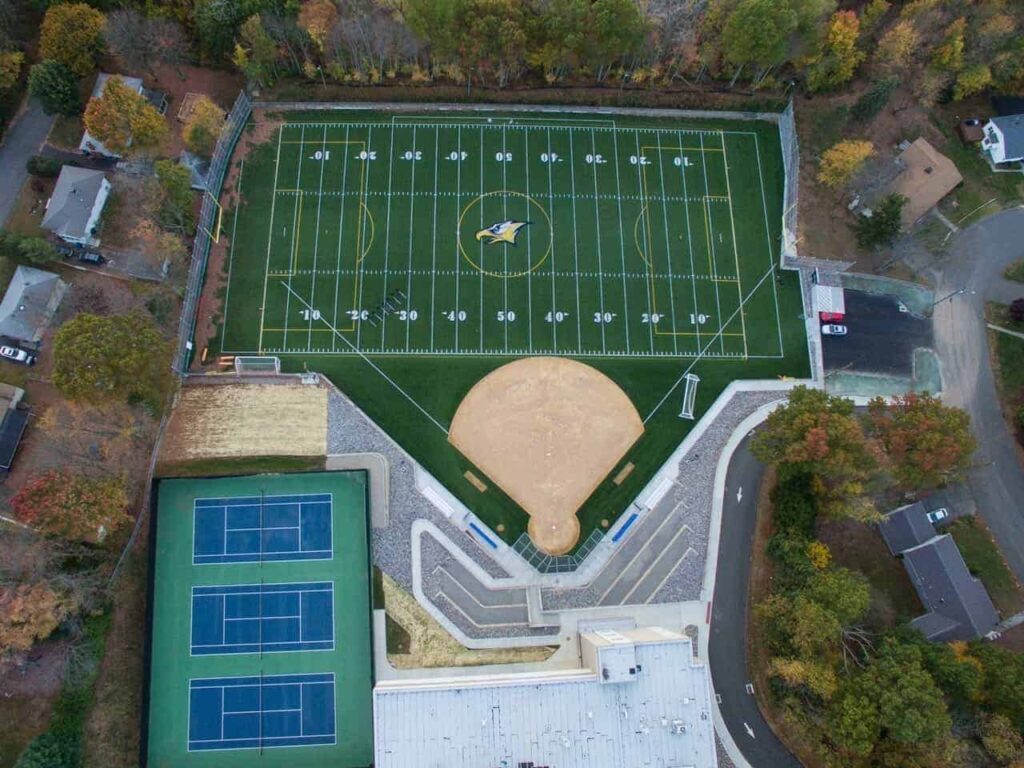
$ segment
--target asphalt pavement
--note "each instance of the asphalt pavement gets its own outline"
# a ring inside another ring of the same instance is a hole
[[[846,313],[843,323],[849,329],[846,336],[822,336],[824,363],[827,372],[846,371],[885,374],[907,378],[913,375],[913,353],[916,348],[933,346],[932,321],[900,310],[900,301],[894,296],[876,295],[854,290],[845,290]]]
[[[5,222],[12,209],[27,176],[26,162],[29,157],[39,152],[46,139],[54,120],[53,116],[46,115],[38,101],[33,98],[7,129],[3,143],[0,147],[0,169],[4,169],[0,176],[0,224]]]
[[[937,297],[950,297],[936,306],[934,312],[935,347],[942,364],[945,397],[950,404],[964,408],[970,415],[972,428],[979,444],[969,482],[979,513],[989,526],[1009,565],[1019,580],[1024,580],[1024,474],[1016,441],[1003,416],[990,362],[984,306],[988,300],[1008,301],[1015,297],[1013,289],[1001,275],[1007,266],[1024,258],[1024,206],[996,214],[960,232],[952,243],[947,258],[934,270]],[[1024,286],[1019,286],[1016,296],[1024,296]]]
[[[801,764],[776,737],[762,715],[754,695],[747,689],[750,682],[746,657],[748,593],[752,544],[756,518],[757,494],[765,467],[749,451],[749,435],[736,449],[727,470],[708,652],[714,692],[720,697],[719,708],[726,726],[747,761],[756,768],[798,768]]]

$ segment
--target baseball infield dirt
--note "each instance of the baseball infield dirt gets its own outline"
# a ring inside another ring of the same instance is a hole
[[[538,357],[518,360],[493,371],[474,386],[459,405],[449,432],[449,441],[530,515],[529,534],[537,548],[551,555],[565,554],[575,546],[580,533],[577,510],[641,435],[644,428],[640,416],[626,394],[609,378],[588,365],[564,358]]]

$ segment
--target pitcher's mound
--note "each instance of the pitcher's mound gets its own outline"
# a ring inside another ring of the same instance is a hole
[[[607,376],[584,364],[564,358],[538,357],[518,360],[491,372],[472,388],[457,409],[447,439],[531,516],[528,532],[536,547],[555,556],[570,551],[579,539],[580,526],[575,513],[643,432],[643,422],[627,395]]]

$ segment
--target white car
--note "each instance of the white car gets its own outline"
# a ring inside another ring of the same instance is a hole
[[[826,324],[821,326],[821,331],[823,335],[838,336],[843,336],[847,335],[847,328],[845,325],[831,324]]]
[[[36,360],[36,356],[24,350],[17,347],[5,346],[0,346],[0,358],[30,366],[35,364]]]
[[[949,513],[947,508],[940,508],[927,513],[927,517],[930,522],[934,524],[949,518]]]

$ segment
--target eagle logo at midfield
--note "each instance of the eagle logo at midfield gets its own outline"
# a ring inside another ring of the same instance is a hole
[[[507,220],[494,224],[487,228],[479,230],[475,236],[477,241],[488,238],[486,244],[504,243],[512,245],[516,245],[516,241],[518,234],[523,227],[527,226],[531,222]]]

